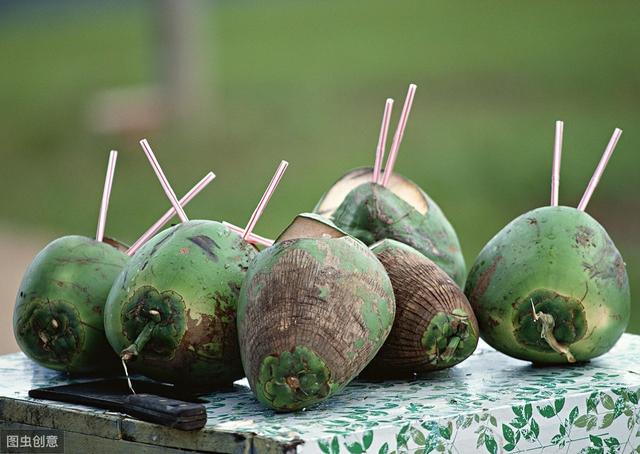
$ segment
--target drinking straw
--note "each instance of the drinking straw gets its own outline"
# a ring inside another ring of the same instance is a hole
[[[269,247],[274,244],[274,240],[269,239],[255,234],[256,233],[252,233],[244,240],[253,244],[260,244]],[[241,235],[244,235],[245,229],[230,223],[223,221],[223,224],[231,230]]]
[[[411,109],[417,86],[414,84],[410,84],[402,111],[401,116],[396,129],[392,143],[389,155],[386,162],[383,175],[379,184],[386,187],[392,174],[404,133]]]
[[[563,129],[564,125],[563,121],[556,121],[554,148],[552,169],[551,190],[551,206],[558,206],[559,198],[560,170],[563,138]]]
[[[143,138],[140,143],[159,181],[171,203],[175,209],[178,216],[182,222],[187,222],[188,218],[180,204],[173,190],[159,164],[147,140]]]
[[[372,183],[378,183],[380,176],[387,141],[387,137],[390,124],[390,119],[394,100],[390,98],[386,100],[381,126],[379,134],[379,138],[376,150],[375,163],[372,178]]]
[[[175,207],[172,207],[151,226],[126,252],[130,257],[134,254],[170,220],[176,213]],[[203,178],[180,199],[179,203],[181,207],[185,206],[215,178],[214,172],[210,172]]]
[[[275,190],[288,166],[288,162],[283,160],[280,163],[273,177],[256,208],[250,218],[241,237],[245,240],[248,238],[258,221]]]
[[[586,207],[602,176],[609,160],[614,151],[618,141],[622,133],[622,129],[616,128],[607,146],[595,171],[578,205],[577,209],[581,211],[585,211]]]
[[[108,164],[104,185],[100,209],[98,222],[96,236],[97,241],[103,241],[105,229],[107,215],[109,202],[115,170],[118,152],[115,150],[111,150],[109,155]]]

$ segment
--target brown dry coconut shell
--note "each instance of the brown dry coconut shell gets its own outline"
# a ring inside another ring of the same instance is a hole
[[[244,369],[253,392],[262,403],[278,411],[295,411],[318,403],[338,392],[360,373],[378,351],[391,329],[395,309],[392,285],[383,266],[367,246],[336,228],[330,222],[316,215],[300,214],[271,247],[261,251],[251,265],[241,290],[238,308],[238,335]]]
[[[380,379],[405,377],[414,374],[447,368],[459,363],[471,355],[477,346],[479,330],[477,320],[465,295],[449,276],[429,259],[410,246],[394,240],[384,240],[371,246],[372,250],[383,264],[391,280],[396,301],[396,315],[391,332],[384,345],[374,359],[362,373],[363,377]]]

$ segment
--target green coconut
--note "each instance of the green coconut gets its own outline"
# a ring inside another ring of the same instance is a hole
[[[351,171],[335,183],[313,210],[323,216],[330,217],[335,225],[369,245],[384,239],[393,239],[411,246],[429,258],[448,274],[460,287],[464,286],[466,272],[464,259],[456,233],[436,203],[413,182],[394,172],[387,188],[371,182],[372,168],[360,168]]]
[[[157,234],[137,252],[116,280],[107,300],[104,322],[108,340],[115,351],[129,362],[132,370],[157,380],[204,390],[231,386],[233,382],[243,376],[236,331],[236,313],[239,292],[250,262],[257,253],[256,249],[222,224],[214,221],[199,220],[181,223]]]
[[[107,296],[115,280],[129,259],[118,243],[111,240],[101,242],[82,236],[65,236],[50,243],[38,254],[28,268],[20,285],[13,316],[13,331],[18,344],[24,353],[39,364],[48,368],[75,374],[97,373],[118,367],[119,362],[109,345],[105,336],[103,321],[103,312]]]
[[[238,309],[238,332],[243,365],[252,390],[260,402],[277,411],[293,411],[309,407],[323,401],[341,390],[363,369],[379,350],[391,329],[395,311],[394,297],[391,283],[382,265],[362,242],[343,233],[319,217],[300,215],[273,246],[260,252],[250,268],[241,291]]]
[[[397,241],[387,239],[373,245],[371,249],[384,266],[390,278],[394,290],[396,305],[396,315],[390,335],[374,359],[363,372],[362,376],[378,379],[399,378],[450,367],[459,363],[471,355],[477,346],[479,335],[477,320],[470,305],[461,289],[435,263],[413,248]]]
[[[471,269],[465,291],[478,318],[482,338],[495,348],[513,357],[541,364],[558,364],[588,360],[608,352],[624,332],[630,317],[630,296],[628,279],[623,258],[603,227],[585,212],[569,207],[545,207],[536,209],[517,218],[500,231],[482,250]]]

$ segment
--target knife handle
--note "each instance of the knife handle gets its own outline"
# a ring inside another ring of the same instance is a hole
[[[206,412],[205,407],[201,404],[182,401],[150,394],[133,394],[128,396],[123,403],[123,412],[143,420],[186,430],[196,430],[202,428],[206,422]]]

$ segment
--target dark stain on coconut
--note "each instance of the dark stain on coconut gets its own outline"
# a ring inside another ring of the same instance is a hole
[[[609,279],[615,279],[617,287],[621,289],[628,285],[628,281],[624,261],[617,251],[612,241],[607,238],[604,247],[600,249],[595,261],[592,263],[583,262],[582,264],[585,270],[589,272],[589,277],[606,280]]]
[[[123,272],[123,276],[121,288],[122,290],[126,290],[126,284],[128,276],[128,272],[129,273],[127,268],[125,268]]]
[[[66,287],[74,289],[86,295],[88,295],[89,292],[87,287],[78,284],[70,281],[64,281],[55,279],[51,281],[61,288],[62,288]]]
[[[627,280],[627,275],[624,262],[622,256],[618,255],[615,260],[614,264],[616,276],[616,283],[619,289],[623,289]]]
[[[213,317],[207,314],[202,314],[197,318],[193,318],[189,309],[186,315],[187,327],[186,331],[187,335],[184,338],[183,343],[187,345],[187,350],[191,350],[196,352],[196,354],[205,354],[202,356],[208,356],[206,353],[206,347],[219,337],[219,333],[222,331],[219,326],[219,322]]]
[[[169,238],[173,236],[176,230],[175,229],[171,229],[166,235],[155,244],[149,254],[149,257],[151,257],[159,250],[163,243],[165,243]]]
[[[141,265],[140,271],[141,271],[145,270],[148,265],[149,261],[155,254],[159,249],[163,243],[167,241],[175,232],[175,229],[170,229],[172,230],[168,233],[154,245],[142,266]]]
[[[232,293],[235,298],[238,298],[240,293],[241,287],[238,283],[233,282],[229,282],[228,285]]]
[[[214,249],[219,249],[219,245],[215,241],[209,237],[205,235],[200,235],[191,237],[187,239],[200,248],[206,253],[209,258],[215,262],[219,262],[219,257],[214,251]]]
[[[492,263],[480,276],[470,296],[470,301],[475,302],[480,300],[486,291],[491,281],[491,279],[496,270],[499,263],[502,259],[501,255],[495,257]]]
[[[186,367],[190,367],[193,361],[192,354],[207,361],[218,361],[222,360],[224,364],[232,364],[234,360],[239,354],[239,347],[237,341],[237,335],[235,307],[229,304],[226,297],[217,293],[210,296],[215,309],[214,315],[201,313],[195,318],[191,316],[191,311],[187,309],[186,318],[186,333],[178,350],[182,364]]]
[[[595,247],[596,245],[592,240],[594,234],[593,230],[588,227],[584,226],[578,226],[576,230],[575,240],[577,245],[583,247],[588,247],[592,246]]]
[[[232,373],[238,376],[242,374],[241,367],[235,359],[239,354],[239,347],[237,341],[235,319],[228,323],[221,322],[217,315],[198,313],[194,317],[191,310],[187,309],[184,314],[185,329],[184,333],[170,358],[172,366],[184,371],[184,376],[175,380],[176,383],[183,385],[187,383],[196,390],[204,390],[212,386],[222,389],[230,386],[224,379],[216,377],[225,373]],[[199,372],[203,366],[211,370],[213,376],[209,382],[189,383],[189,375]],[[156,367],[167,367],[165,359],[154,355],[145,357],[144,361]]]
[[[222,313],[224,313],[229,322],[222,324],[222,329],[223,335],[219,340],[221,349],[220,353],[223,359],[224,364],[229,364],[240,355],[240,349],[238,341],[236,317],[235,309],[228,309]],[[220,320],[224,320],[217,311],[215,316]],[[242,370],[240,365],[238,365],[240,374],[242,374]]]
[[[539,237],[540,237],[540,227],[539,223],[537,219],[532,217],[528,217],[530,218],[527,218],[527,223],[532,226],[535,227],[536,231],[536,236]]]

